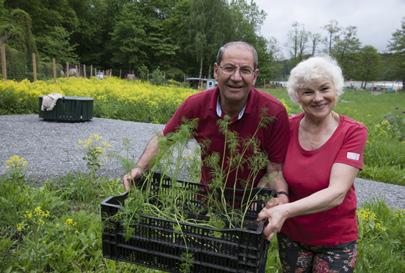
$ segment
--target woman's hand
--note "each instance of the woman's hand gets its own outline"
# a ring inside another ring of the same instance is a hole
[[[274,234],[280,231],[285,221],[288,217],[288,214],[287,205],[278,205],[272,206],[273,204],[268,203],[270,207],[269,208],[267,204],[266,207],[262,209],[258,216],[257,220],[259,221],[267,219],[267,223],[265,227],[263,232],[265,237],[269,240],[274,236]]]

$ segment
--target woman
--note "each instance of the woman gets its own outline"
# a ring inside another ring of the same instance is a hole
[[[312,57],[298,64],[291,72],[287,86],[289,95],[293,101],[299,104],[303,112],[290,119],[291,136],[283,169],[283,174],[289,188],[289,203],[278,205],[270,201],[259,215],[259,220],[269,220],[263,233],[270,238],[278,232],[279,254],[284,272],[353,272],[357,253],[358,231],[356,217],[356,197],[353,185],[355,177],[363,165],[363,156],[368,130],[360,123],[333,111],[339,97],[343,92],[344,82],[341,69],[331,57]]]

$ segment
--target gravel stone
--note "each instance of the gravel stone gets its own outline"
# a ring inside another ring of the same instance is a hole
[[[99,118],[94,118],[90,121],[72,123],[43,121],[37,115],[0,115],[0,175],[5,173],[5,161],[13,155],[18,155],[25,158],[29,163],[27,174],[30,179],[39,185],[47,178],[53,178],[66,175],[70,172],[87,172],[86,163],[83,159],[84,152],[79,148],[78,141],[87,139],[91,134],[97,134],[113,146],[107,152],[119,154],[126,157],[126,153],[123,143],[124,139],[128,139],[130,144],[129,157],[135,160],[141,155],[147,143],[152,136],[162,131],[164,125]],[[405,187],[357,178],[355,184],[359,206],[371,201],[382,200],[388,205],[395,208],[405,209]],[[110,157],[104,162],[99,174],[114,178],[121,178],[125,171],[117,158]]]

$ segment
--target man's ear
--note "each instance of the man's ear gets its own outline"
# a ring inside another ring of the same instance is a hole
[[[254,86],[259,75],[259,70],[257,67],[254,72],[253,86]]]
[[[219,65],[216,63],[214,63],[214,79],[217,80],[218,80],[218,75],[219,71],[218,73]]]

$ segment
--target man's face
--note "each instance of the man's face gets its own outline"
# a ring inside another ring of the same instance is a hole
[[[259,70],[254,68],[254,59],[252,51],[245,47],[241,46],[233,46],[225,49],[221,63],[214,65],[214,76],[217,82],[220,91],[221,99],[225,104],[246,102],[250,89],[254,86]]]

